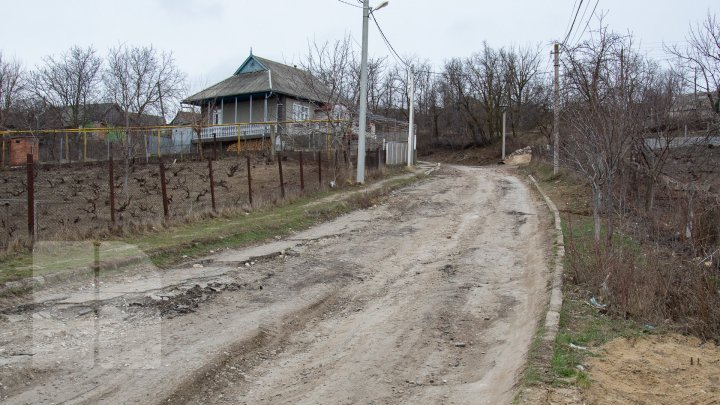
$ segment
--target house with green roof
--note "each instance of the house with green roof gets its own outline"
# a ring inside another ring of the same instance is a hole
[[[255,139],[268,136],[271,124],[310,120],[328,117],[324,112],[327,90],[308,72],[298,68],[256,56],[251,53],[232,76],[183,100],[184,104],[201,107],[202,140],[232,140],[238,137],[238,128],[240,128],[242,139]],[[248,124],[234,127],[227,125]]]

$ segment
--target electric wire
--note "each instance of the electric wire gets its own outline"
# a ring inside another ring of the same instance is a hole
[[[341,3],[357,8],[363,8],[363,7],[346,1],[344,0],[336,0],[339,1]]]
[[[579,27],[581,27],[585,18],[591,3],[591,1],[589,1],[585,3],[585,7],[579,21]],[[579,30],[576,30],[574,35],[572,35],[570,39],[570,43],[575,43],[576,40],[580,41],[582,34],[578,37]]]
[[[566,35],[565,38],[562,42],[562,44],[566,44],[568,39],[574,28],[578,16],[584,0],[580,0],[580,2],[577,8],[577,10],[573,19],[570,29]]]
[[[600,0],[596,0],[596,2],[592,12],[588,18],[587,22],[579,37],[578,35],[577,41],[580,41],[589,27],[590,24],[599,4]]]
[[[402,64],[407,68],[412,69],[411,65],[406,62],[398,53],[392,45],[385,34],[375,16],[371,11],[370,15],[379,31],[385,43],[393,56]]]

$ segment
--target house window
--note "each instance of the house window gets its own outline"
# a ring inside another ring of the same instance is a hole
[[[212,117],[212,124],[215,125],[219,125],[223,123],[223,118],[222,109],[220,108],[216,108],[213,110]]]
[[[305,105],[298,103],[293,103],[293,119],[294,121],[298,121],[309,120],[309,107]]]

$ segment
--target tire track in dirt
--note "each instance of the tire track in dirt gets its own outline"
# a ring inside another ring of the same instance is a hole
[[[189,314],[159,320],[162,330],[162,348],[156,368],[73,369],[70,353],[54,340],[48,342],[58,353],[43,359],[43,365],[58,361],[58,367],[45,368],[44,380],[18,387],[3,399],[10,403],[93,402],[163,403],[509,403],[540,313],[547,301],[549,221],[541,203],[529,194],[527,186],[506,171],[494,168],[446,168],[433,178],[392,194],[387,204],[344,216],[299,239],[292,250],[251,267],[237,268],[232,254],[217,257],[213,266],[234,266],[222,275],[223,282],[253,287],[236,291],[220,291]],[[140,338],[150,330],[138,317],[130,317],[122,327],[123,338],[113,341],[107,356],[122,357],[125,350],[143,347]],[[14,365],[13,372],[32,370],[33,361]]]

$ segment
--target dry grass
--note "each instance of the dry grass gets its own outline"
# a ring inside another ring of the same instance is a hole
[[[645,212],[641,199],[624,195],[624,213],[605,217],[604,221],[612,220],[614,231],[611,238],[607,237],[607,227],[603,225],[601,243],[594,242],[592,221],[588,211],[590,195],[588,188],[579,177],[567,172],[554,177],[546,165],[536,163],[527,168],[542,181],[545,188],[561,210],[566,242],[566,275],[573,286],[587,292],[586,300],[593,296],[608,306],[605,312],[620,319],[631,319],[640,323],[720,341],[720,276],[718,254],[711,255],[718,242],[719,217],[716,202],[698,195],[694,196],[693,238],[687,238],[683,232],[688,220],[688,201],[683,194],[670,190],[659,190],[656,206],[651,212]],[[636,191],[640,186],[631,184],[627,189]]]

